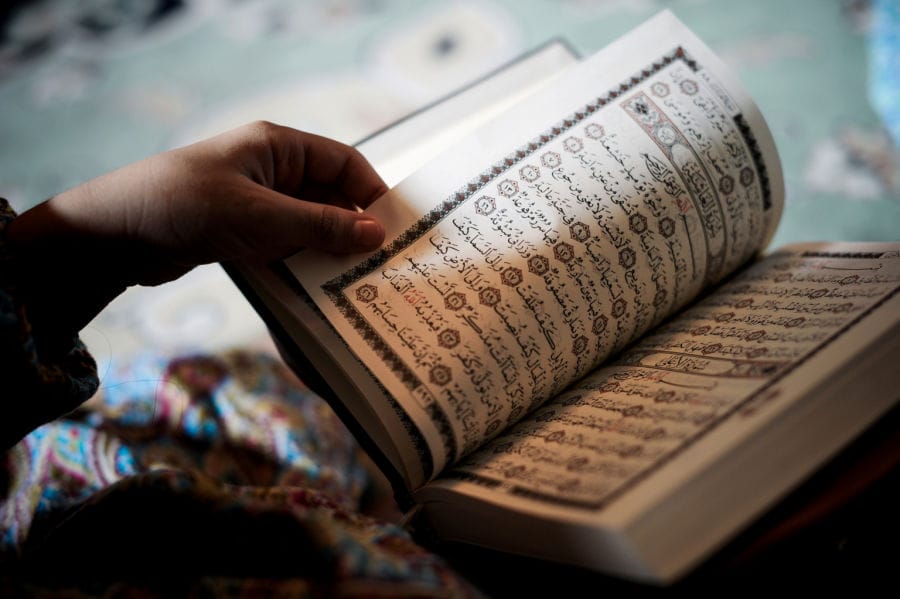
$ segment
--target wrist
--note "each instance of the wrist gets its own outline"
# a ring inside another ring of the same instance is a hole
[[[27,310],[35,335],[62,339],[74,336],[110,301],[128,286],[122,281],[108,275],[120,269],[110,268],[117,259],[117,252],[102,248],[98,240],[80,233],[57,214],[47,201],[14,218],[6,228],[7,272]]]

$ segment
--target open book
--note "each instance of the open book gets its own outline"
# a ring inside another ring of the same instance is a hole
[[[784,199],[781,168],[770,132],[749,96],[719,60],[669,12],[663,12],[591,58],[580,61],[556,44],[359,145],[394,187],[368,210],[388,227],[386,244],[372,254],[337,257],[308,250],[277,264],[230,265],[229,270],[272,329],[288,362],[330,402],[394,484],[399,503],[438,537],[553,560],[643,581],[668,582],[681,577],[766,510],[883,414],[900,398],[900,244],[823,243],[764,250],[778,223]]]

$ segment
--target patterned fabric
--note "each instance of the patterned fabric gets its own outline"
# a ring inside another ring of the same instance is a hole
[[[108,369],[97,394],[66,417],[41,426],[0,455],[0,596],[60,594],[78,597],[119,595],[164,596],[187,594],[234,596],[474,596],[478,594],[438,557],[419,546],[399,526],[364,514],[389,507],[360,449],[327,404],[303,386],[281,362],[270,354],[235,351],[218,356],[192,356],[169,360],[148,355]],[[3,433],[8,436],[34,421],[32,411],[48,419],[64,413],[87,398],[98,383],[92,360],[76,339],[67,355],[44,361],[40,341],[30,338],[26,307],[17,301],[8,276],[0,289],[4,383],[12,379],[17,386],[4,388]],[[14,217],[4,202],[4,225]],[[28,365],[27,375],[11,374]]]
[[[140,591],[151,596],[201,592],[229,596],[254,595],[261,590],[281,596],[473,596],[478,594],[437,557],[415,544],[401,527],[361,514],[371,482],[360,448],[325,403],[305,388],[271,355],[234,352],[219,356],[194,356],[166,362],[149,357],[108,374],[98,394],[76,413],[35,430],[4,455],[5,501],[0,508],[0,571],[17,573],[1,582],[11,589],[38,593],[55,588],[74,588],[88,596]],[[124,384],[136,380],[146,381],[141,385]]]
[[[7,226],[17,216],[6,200],[0,197],[0,361],[4,400],[3,417],[0,421],[0,450],[6,449],[34,428],[73,409],[90,397],[97,388],[96,366],[93,359],[79,340],[75,338],[61,339],[51,335],[34,333],[29,322],[26,307],[20,298],[14,270],[14,257],[7,251],[6,238]]]

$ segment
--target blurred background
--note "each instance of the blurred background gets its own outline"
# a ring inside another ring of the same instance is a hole
[[[480,1],[344,0],[46,0],[6,2],[0,12],[0,193],[20,212],[53,194],[129,162],[261,118],[354,143],[378,129],[550,39],[562,38],[585,57],[663,8],[671,9],[734,69],[758,103],[773,132],[785,169],[788,202],[774,245],[804,240],[900,240],[900,60],[898,46],[900,2],[893,0],[754,0],[502,0]],[[130,289],[93,322],[83,335],[105,370],[152,355],[215,350],[238,344],[266,346],[265,328],[218,266],[212,264],[164,287]],[[145,378],[153,379],[153,359]]]

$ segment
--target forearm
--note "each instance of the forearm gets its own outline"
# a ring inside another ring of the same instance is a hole
[[[110,301],[125,289],[126,285],[120,273],[127,266],[121,263],[126,252],[112,239],[99,239],[82,230],[60,209],[58,200],[65,200],[62,196],[32,208],[15,219],[8,226],[6,242],[7,250],[11,258],[9,267],[22,301],[28,306],[29,318],[38,334],[47,333],[47,337],[69,337],[76,334]]]
[[[76,334],[113,299],[133,284],[155,284],[176,278],[199,262],[178,255],[178,249],[171,247],[173,238],[177,240],[177,223],[170,222],[167,204],[179,201],[190,204],[192,195],[179,187],[178,179],[164,171],[170,161],[155,157],[125,167],[65,191],[21,214],[8,227],[6,244],[14,260],[20,291],[33,312],[35,321],[60,333]],[[168,229],[161,226],[148,234],[147,222],[156,219],[172,226]]]
[[[0,451],[15,443],[36,427],[74,409],[93,394],[98,384],[94,361],[74,333],[67,330],[77,328],[70,319],[76,302],[70,300],[78,293],[62,293],[55,298],[55,302],[42,302],[35,294],[36,287],[51,285],[42,280],[41,272],[31,268],[40,268],[41,260],[20,262],[21,251],[11,252],[7,242],[8,234],[18,219],[4,200],[0,199],[0,369],[3,386],[2,399],[4,418],[0,419]],[[77,278],[55,270],[46,277],[55,281]],[[66,325],[62,331],[51,323],[64,312]]]

